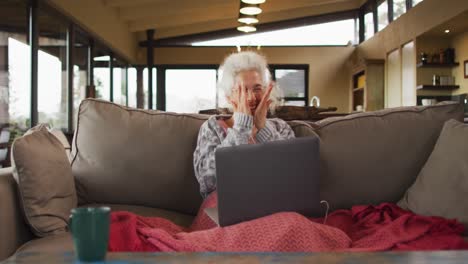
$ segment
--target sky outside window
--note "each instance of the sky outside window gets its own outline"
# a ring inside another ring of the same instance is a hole
[[[350,42],[352,43],[355,38],[354,31],[354,19],[344,20],[320,24],[273,31],[269,32],[245,34],[240,36],[207,41],[192,43],[193,46],[303,46],[326,45],[346,45]]]

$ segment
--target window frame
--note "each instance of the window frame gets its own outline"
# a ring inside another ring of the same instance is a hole
[[[304,70],[305,75],[304,76],[304,97],[283,97],[284,102],[291,101],[302,101],[304,102],[304,106],[308,106],[309,90],[309,64],[271,64],[270,63],[269,68],[272,78],[272,80],[276,82],[276,76],[275,71],[278,70]]]
[[[84,36],[89,39],[88,61],[89,64],[86,70],[88,86],[87,93],[91,98],[93,94],[88,92],[94,86],[94,75],[93,77],[94,64],[89,62],[92,62],[95,55],[94,49],[94,45],[99,45],[110,51],[113,56],[117,57],[128,66],[128,61],[122,56],[117,55],[108,44],[102,42],[98,36],[83,28],[73,19],[46,2],[37,0],[24,0],[27,7],[27,20],[28,24],[26,32],[30,49],[30,73],[31,78],[30,85],[30,127],[35,127],[38,123],[38,91],[38,64],[39,42],[40,30],[38,20],[40,15],[45,12],[58,19],[63,21],[67,27],[66,52],[66,62],[67,68],[66,72],[68,97],[67,104],[67,128],[61,128],[67,136],[72,137],[74,129],[73,118],[74,113],[73,86],[73,72],[75,45],[76,35]],[[110,90],[112,94],[113,88],[111,83]],[[111,75],[112,77],[112,70],[110,70]]]

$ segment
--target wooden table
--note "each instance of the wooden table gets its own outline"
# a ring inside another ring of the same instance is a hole
[[[455,263],[468,263],[468,251],[432,251],[430,252],[387,252],[365,253],[292,253],[288,254],[274,253],[108,253],[106,261],[101,263],[121,264],[126,263],[136,263],[140,264],[151,263],[217,263],[232,263],[241,264],[246,263],[250,264],[255,263],[326,263],[341,264],[374,263],[378,264],[403,263],[439,264],[446,263],[450,264]],[[44,253],[20,253],[4,262],[4,264],[43,263],[53,264],[58,263],[80,263],[75,260],[73,253],[69,252],[60,254]]]

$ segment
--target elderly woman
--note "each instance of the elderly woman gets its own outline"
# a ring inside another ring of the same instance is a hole
[[[215,152],[217,148],[246,144],[253,144],[285,139],[294,138],[294,133],[287,123],[279,119],[267,119],[268,109],[276,99],[272,94],[274,86],[267,67],[266,58],[254,52],[247,51],[233,54],[227,57],[221,66],[222,74],[217,87],[223,91],[233,110],[233,115],[229,117],[215,116],[210,117],[200,128],[197,144],[194,154],[194,162],[195,174],[200,186],[200,193],[205,199],[209,193],[216,189],[215,160]]]

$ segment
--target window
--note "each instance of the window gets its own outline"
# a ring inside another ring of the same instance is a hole
[[[336,45],[346,45],[350,42],[352,43],[355,38],[355,32],[354,27],[355,23],[354,19],[347,19],[345,20],[337,21],[313,25],[285,29],[262,33],[244,34],[240,36],[215,40],[193,43],[194,46],[278,46],[291,46]]]
[[[393,19],[395,20],[399,17],[406,12],[406,0],[393,0]]]
[[[292,66],[288,67],[271,65],[270,67],[272,70],[274,78],[279,89],[281,94],[277,95],[284,100],[283,104],[286,105],[305,106],[307,103],[307,86],[308,86],[306,77],[308,70],[308,65],[298,66],[299,67]]]
[[[38,65],[38,123],[46,123],[55,128],[68,129],[68,96],[67,61],[66,56],[68,23],[58,18],[48,10],[41,8],[39,10],[39,42]]]
[[[8,10],[8,12],[2,12],[2,16],[0,16],[0,124],[6,124],[10,125],[11,129],[18,129],[23,132],[30,127],[30,108],[31,104],[30,81],[30,71],[31,65],[30,48],[26,40],[28,32],[27,26],[27,8],[26,1],[19,0],[13,1],[0,1],[0,10]],[[14,28],[15,31],[3,30]]]
[[[216,69],[168,69],[165,71],[166,77],[166,111],[182,113],[197,113],[201,110],[208,109],[212,109],[216,108],[217,89],[216,88]]]
[[[127,87],[126,83],[127,79],[126,72],[126,68],[125,64],[121,61],[117,59],[116,59],[114,63],[113,72],[113,102],[114,102],[121,105],[126,105],[127,97]]]
[[[389,22],[388,19],[388,5],[387,0],[383,0],[385,1],[381,1],[377,8],[378,20],[378,29],[379,31],[383,29],[387,26]]]
[[[137,80],[137,73],[136,68],[132,67],[130,68],[128,68],[128,106],[131,107],[136,108],[137,106]]]
[[[365,38],[366,40],[370,38],[374,35],[374,26],[373,13],[371,12],[367,12],[364,17],[365,23]]]
[[[73,128],[76,128],[79,106],[81,102],[86,96],[87,82],[88,84],[87,74],[87,70],[88,64],[87,59],[88,45],[89,47],[88,38],[83,32],[76,30],[75,42],[74,49],[74,56],[73,79]]]
[[[413,6],[415,6],[424,0],[413,0],[412,5]]]
[[[152,109],[157,109],[157,69],[155,68],[154,67],[152,71],[153,79],[153,91],[152,96],[153,94],[152,103],[153,103],[152,106],[153,106]]]
[[[94,58],[94,83],[96,90],[96,98],[110,101],[110,67],[109,69],[110,55],[99,55]]]
[[[148,68],[144,68],[143,73],[143,79],[144,99],[144,103],[143,107],[144,109],[148,109],[148,100],[149,96],[148,87]],[[153,108],[151,109],[156,109],[156,68],[153,68],[152,73],[152,104]]]

